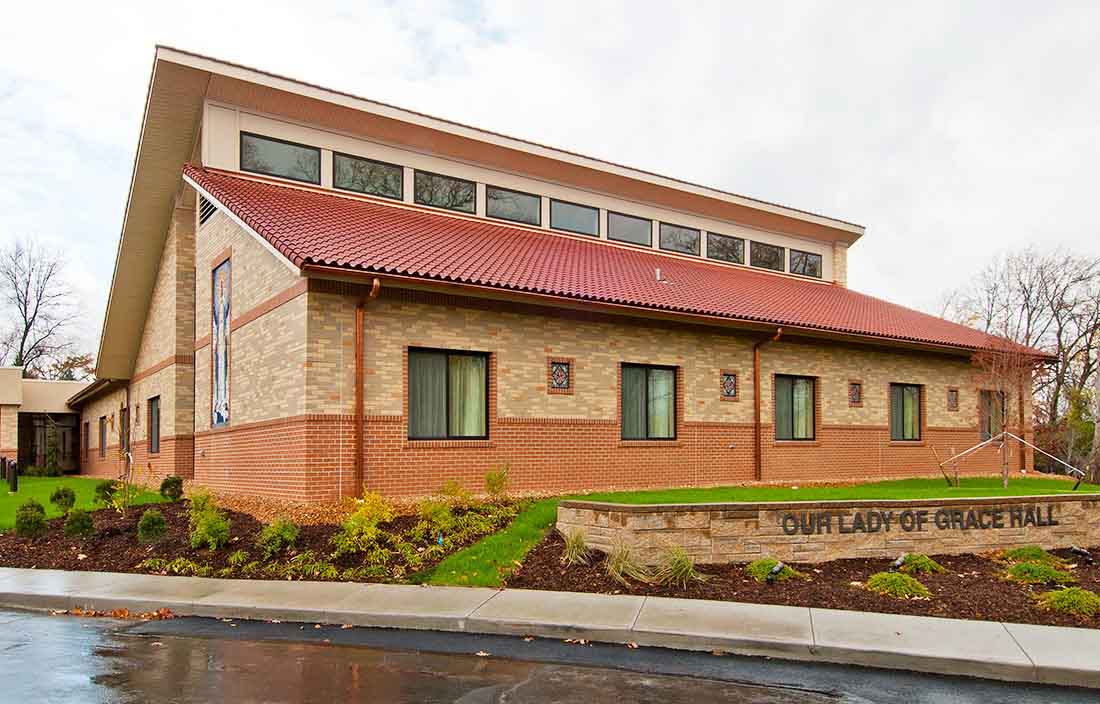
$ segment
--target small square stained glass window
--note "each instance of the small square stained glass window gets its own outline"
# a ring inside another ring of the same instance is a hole
[[[721,375],[721,394],[723,399],[736,399],[738,394],[737,381],[737,373],[723,372]]]
[[[862,384],[859,382],[850,382],[848,389],[848,398],[850,406],[860,406],[862,403]]]
[[[550,388],[556,390],[566,390],[570,388],[571,382],[571,372],[570,363],[565,361],[556,361],[551,362],[550,375]]]
[[[958,410],[959,404],[959,393],[958,389],[948,389],[947,396],[947,404],[948,410],[953,411]]]

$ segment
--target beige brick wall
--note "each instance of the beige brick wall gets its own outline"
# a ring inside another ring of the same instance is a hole
[[[844,286],[848,286],[847,275],[847,265],[848,245],[840,242],[835,242],[832,249],[833,259],[833,280],[838,284]]]
[[[306,411],[305,391],[307,328],[307,295],[301,295],[232,330],[230,346],[230,426],[299,415]],[[211,330],[211,271],[216,259],[228,249],[231,256],[231,317],[234,321],[301,281],[287,265],[220,211],[200,228],[196,240],[196,291],[195,302],[196,338],[209,337]],[[210,429],[211,348],[209,343],[195,353],[194,410],[193,422],[196,432]]]
[[[93,459],[98,457],[99,444],[99,418],[105,415],[109,420],[107,428],[107,447],[113,447],[118,445],[118,414],[119,408],[125,405],[126,397],[125,389],[120,388],[103,395],[84,405],[81,414],[81,431],[83,431],[83,423],[88,421],[90,430],[89,445]]]
[[[349,414],[354,412],[355,343],[355,321],[356,299],[338,294],[310,292],[308,296],[307,390],[306,401],[308,413]]]
[[[18,443],[18,406],[12,405],[0,405],[0,449],[9,450],[16,450]]]

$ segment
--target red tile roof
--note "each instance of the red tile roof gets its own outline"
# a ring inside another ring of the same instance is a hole
[[[183,173],[298,266],[320,265],[430,279],[652,309],[970,349],[989,347],[994,340],[985,333],[835,285],[657,253],[639,248],[619,246],[419,208],[399,206],[315,188],[303,188],[187,165]],[[667,283],[655,280],[658,267]]]

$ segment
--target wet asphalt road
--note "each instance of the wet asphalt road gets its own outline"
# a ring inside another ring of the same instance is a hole
[[[308,625],[185,619],[145,623],[0,611],[0,702],[35,702],[451,702],[469,704],[496,702],[616,702],[659,702],[666,704],[721,702],[812,704],[830,702],[1096,702],[1100,695],[1091,692],[835,666],[615,646],[566,644],[561,641],[326,627]]]

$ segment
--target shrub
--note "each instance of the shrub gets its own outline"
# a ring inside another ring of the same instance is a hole
[[[692,581],[704,581],[708,578],[697,571],[694,560],[681,546],[670,546],[664,553],[661,564],[654,576],[655,581],[661,584],[678,586],[683,589]]]
[[[509,468],[507,466],[497,469],[493,469],[488,472],[485,477],[485,482],[486,492],[492,499],[497,500],[503,499],[507,496],[509,483]]]
[[[1041,607],[1052,610],[1088,618],[1100,616],[1100,595],[1078,587],[1070,587],[1046,592],[1036,598]]]
[[[144,543],[152,542],[157,540],[167,532],[167,524],[163,514],[157,509],[151,508],[144,511],[138,523],[137,532],[139,542]]]
[[[216,510],[216,506],[211,495],[204,490],[199,490],[192,493],[189,497],[189,526],[193,530],[202,516],[206,513],[212,510]]]
[[[372,548],[380,534],[379,525],[393,520],[396,514],[392,506],[377,493],[366,491],[357,509],[343,523],[340,530],[332,537],[332,543],[335,549],[334,557],[356,553],[366,552]]]
[[[198,549],[205,546],[210,550],[216,550],[228,544],[230,537],[230,520],[218,510],[214,508],[210,508],[198,516],[190,535],[191,548]]]
[[[299,536],[299,529],[297,525],[285,518],[277,518],[274,522],[264,527],[256,539],[255,545],[265,560],[269,560],[277,555],[293,549]]]
[[[417,504],[417,514],[423,524],[423,532],[425,536],[433,535],[439,532],[447,532],[452,528],[455,522],[455,517],[450,505],[443,500],[427,499]]]
[[[868,578],[866,585],[867,589],[880,595],[903,599],[925,599],[930,598],[931,594],[924,585],[914,578],[906,574],[898,572],[879,572]]]
[[[68,512],[75,505],[76,497],[74,490],[70,487],[66,486],[60,486],[53,491],[49,498],[50,502],[63,514]]]
[[[16,513],[15,524],[15,531],[18,536],[32,538],[43,535],[47,531],[47,526],[44,507],[35,499],[29,499],[19,507]]]
[[[63,474],[59,466],[30,466],[19,470],[23,476],[34,477],[59,477]]]
[[[171,475],[163,478],[159,491],[162,497],[173,502],[180,500],[183,495],[183,478],[177,475]]]
[[[628,579],[647,583],[651,580],[648,570],[636,558],[628,546],[623,543],[616,543],[605,558],[604,565],[607,574],[622,585],[629,586]]]
[[[1037,545],[1028,545],[1002,551],[1000,555],[1003,560],[1016,563],[1022,562],[1045,563],[1057,566],[1063,564],[1063,560],[1054,555]]]
[[[757,582],[766,582],[769,575],[779,562],[778,560],[770,557],[759,559],[748,564],[745,568],[746,573]],[[782,569],[773,579],[777,582],[787,581],[792,578],[802,576],[800,573],[789,566],[784,564]]]
[[[584,532],[578,528],[574,528],[563,534],[564,544],[563,552],[561,558],[561,563],[572,566],[589,564],[589,557],[590,553],[586,543]]]
[[[109,479],[98,482],[95,488],[95,497],[96,501],[106,506],[111,504],[119,489],[119,482]]]
[[[167,571],[168,561],[163,558],[149,558],[140,563],[136,568],[143,571],[158,573],[163,573]]]
[[[438,494],[447,502],[456,507],[466,507],[473,503],[473,498],[470,492],[463,487],[458,481],[453,479],[445,482],[441,487]]]
[[[89,537],[95,534],[95,527],[91,514],[82,509],[75,508],[70,510],[63,526],[64,534],[71,537],[76,536],[85,537]]]
[[[1051,564],[1044,562],[1020,562],[1010,566],[1006,573],[1008,579],[1025,584],[1051,584],[1062,585],[1074,583],[1075,579],[1067,572],[1058,569]]]
[[[250,562],[250,556],[248,552],[243,549],[239,549],[228,557],[227,562],[230,567],[235,569],[243,567]]]
[[[944,568],[938,563],[926,555],[918,553],[911,553],[906,555],[899,571],[909,574],[927,574],[944,572]]]

